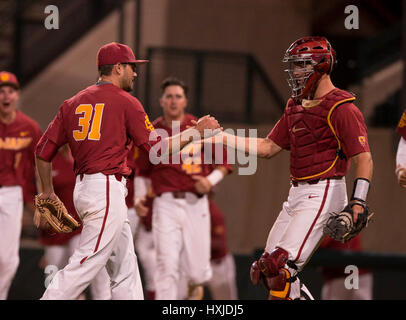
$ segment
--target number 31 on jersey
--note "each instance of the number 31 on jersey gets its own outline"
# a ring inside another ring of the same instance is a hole
[[[97,103],[94,107],[90,104],[82,104],[78,106],[75,110],[75,114],[82,115],[79,119],[79,123],[78,124],[81,128],[81,130],[73,130],[73,136],[76,141],[82,141],[87,138],[90,140],[100,140],[101,135],[100,133],[102,117],[103,113],[104,105],[103,103]],[[90,132],[88,131],[90,127]]]

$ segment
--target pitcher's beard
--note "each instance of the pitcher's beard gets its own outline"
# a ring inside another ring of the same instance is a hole
[[[131,87],[126,87],[122,89],[125,90],[127,92],[132,92],[133,88]]]
[[[132,92],[133,90],[133,88],[134,86],[132,81],[131,83],[129,83],[124,86],[123,85],[123,90],[125,90],[127,92]]]

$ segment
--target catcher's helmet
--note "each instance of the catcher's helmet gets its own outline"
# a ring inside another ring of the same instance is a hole
[[[288,75],[288,83],[292,90],[292,98],[299,100],[306,98],[311,98],[314,91],[319,80],[323,74],[330,74],[336,61],[336,55],[334,50],[328,41],[325,37],[309,36],[296,40],[287,50],[282,61],[290,63],[288,69],[285,69]]]

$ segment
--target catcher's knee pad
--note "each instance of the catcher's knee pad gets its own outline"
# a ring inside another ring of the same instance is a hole
[[[267,277],[263,274],[259,268],[258,263],[258,261],[254,261],[252,265],[251,264],[250,274],[251,282],[255,285],[259,285],[257,284],[262,283],[268,292],[270,289],[268,282],[269,282]]]
[[[272,279],[275,277],[279,278],[281,275],[280,271],[285,265],[288,258],[288,252],[281,248],[277,248],[270,253],[264,252],[259,260],[254,262],[251,266],[250,272],[250,276],[251,280],[254,285],[263,284],[267,291],[270,291],[272,287],[272,283],[276,284],[279,283],[277,279]],[[279,289],[280,285],[276,288]],[[282,273],[283,276],[286,273]]]
[[[281,248],[276,248],[268,254],[268,252],[264,252],[258,261],[258,266],[262,273],[267,277],[274,277],[279,275],[279,270],[284,267],[288,258],[288,252]]]
[[[269,288],[270,286],[269,295],[269,300],[290,300],[291,284],[293,282],[297,279],[292,275],[288,268],[281,268],[278,275],[269,279]]]
[[[261,272],[258,266],[258,261],[254,261],[251,266],[250,271],[250,277],[251,281],[254,285],[258,285],[261,280]]]

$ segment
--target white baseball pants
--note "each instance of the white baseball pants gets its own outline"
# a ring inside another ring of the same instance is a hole
[[[128,211],[128,218],[132,235],[135,240],[137,230],[139,228],[140,222],[140,218],[137,216],[135,208],[129,208]]]
[[[145,289],[149,291],[154,291],[156,290],[154,277],[156,268],[156,252],[154,244],[153,235],[152,231],[147,231],[144,225],[141,224],[138,229],[136,234],[135,241],[135,248],[144,272]]]
[[[80,239],[80,234],[78,234],[73,237],[64,245],[54,245],[46,246],[44,250],[44,255],[47,266],[55,266],[59,270],[65,267],[68,263],[69,259],[73,254],[75,249],[78,248]],[[106,270],[106,268],[102,268],[100,271],[90,283],[90,290],[93,300],[111,300],[110,278]]]
[[[141,265],[143,269],[144,281],[144,286],[147,291],[155,291],[155,286],[154,279],[156,264],[156,254],[153,240],[153,236],[152,231],[147,231],[137,215],[135,208],[130,208],[128,211],[128,217],[130,224],[132,233],[134,240],[134,245],[137,256]]]
[[[79,246],[75,251],[65,268],[57,272],[41,299],[76,299],[86,288],[102,268],[106,267],[111,280],[111,289],[112,299],[130,300],[135,299],[143,299],[143,291],[133,244],[133,239],[127,217],[127,208],[125,202],[127,191],[124,178],[119,181],[113,175],[107,176],[98,172],[97,174],[84,175],[82,180],[78,175],[74,192],[74,201],[75,207],[83,223],[83,228],[80,239]]]
[[[19,252],[22,223],[23,205],[23,201],[22,188],[19,186],[4,186],[0,188],[0,233],[1,237],[0,246],[0,300],[6,300],[7,298],[9,289],[18,267],[19,263]]]
[[[180,274],[184,272],[188,282],[195,285],[202,284],[209,280],[212,275],[210,263],[210,219],[209,206],[207,196],[199,198],[195,194],[187,192],[185,199],[175,199],[172,193],[164,193],[160,196],[155,198],[153,206],[152,231],[153,232],[157,258],[157,263],[155,275],[156,297],[157,300],[176,300],[178,297],[178,289],[180,278]]]
[[[227,255],[215,261],[211,260],[212,276],[206,284],[209,290],[212,300],[238,300],[238,292],[236,282],[236,277],[235,264],[234,259],[231,253],[228,253]],[[181,273],[180,279],[178,287],[178,299],[183,300],[188,299],[188,283],[185,275]]]
[[[284,249],[289,253],[289,258],[297,267],[299,272],[305,265],[323,238],[323,230],[330,213],[335,212],[340,212],[347,204],[347,196],[345,178],[339,180],[333,179],[320,180],[318,184],[299,183],[297,187],[291,186],[289,193],[288,200],[283,203],[283,207],[272,228],[268,236],[265,251],[270,252],[277,247]],[[300,293],[299,281],[295,281],[292,285],[291,292],[291,298],[297,298]]]
[[[234,258],[230,252],[227,255],[217,260],[211,262],[212,271],[213,275],[207,284],[211,295],[214,300],[238,300],[238,294],[236,282],[236,276],[235,263]]]

